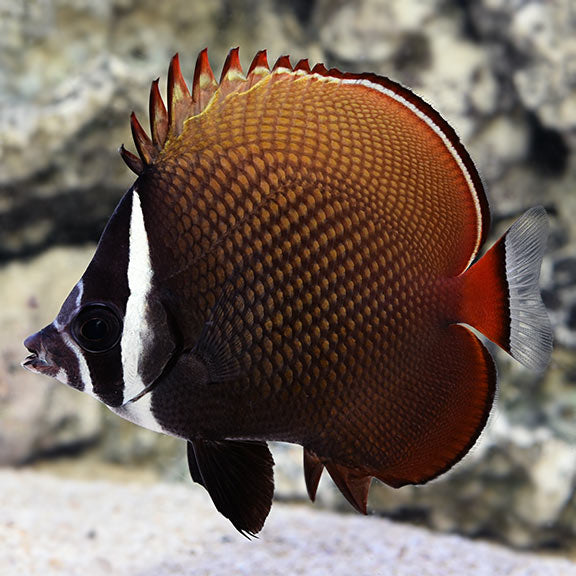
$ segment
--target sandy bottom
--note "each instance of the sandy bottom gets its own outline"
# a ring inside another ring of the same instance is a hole
[[[559,576],[576,575],[576,565],[567,560],[514,552],[495,545],[469,541],[459,537],[434,534],[422,529],[393,523],[384,519],[351,515],[339,515],[302,506],[289,506],[275,503],[266,526],[259,539],[249,541],[240,535],[217,513],[202,488],[175,484],[133,485],[66,480],[35,472],[18,472],[0,470],[0,573],[4,576],[52,575],[161,576],[263,575],[392,576],[414,575]]]

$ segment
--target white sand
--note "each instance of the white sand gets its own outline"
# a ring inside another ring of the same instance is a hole
[[[0,572],[2,576],[54,575],[159,576],[266,575],[393,576],[414,575],[559,576],[576,575],[576,565],[566,560],[519,553],[486,543],[472,542],[455,536],[437,535],[421,529],[392,523],[387,520],[357,515],[338,515],[301,506],[274,505],[266,526],[259,539],[250,541],[239,535],[214,509],[208,496],[200,487],[167,484],[131,485],[66,480],[33,472],[17,472],[0,470]]]

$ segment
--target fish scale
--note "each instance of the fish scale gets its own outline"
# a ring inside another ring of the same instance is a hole
[[[467,453],[485,426],[496,390],[496,371],[492,358],[470,325],[532,369],[544,370],[552,349],[552,333],[538,289],[538,276],[547,236],[547,216],[541,207],[530,209],[478,260],[489,229],[489,209],[478,173],[456,134],[435,110],[401,85],[374,74],[349,74],[301,61],[293,69],[285,56],[270,70],[264,51],[256,55],[245,77],[235,48],[224,63],[220,82],[216,82],[204,50],[198,57],[191,94],[181,74],[178,56],[171,61],[165,106],[155,80],[150,93],[150,138],[133,114],[130,122],[138,156],[121,147],[121,155],[138,177],[111,217],[93,259],[52,325],[27,339],[27,368],[56,378],[94,395],[119,415],[142,426],[187,440],[190,477],[208,490],[216,507],[248,536],[261,530],[273,500],[273,460],[266,443],[275,439],[303,445],[306,487],[313,500],[324,468],[353,506],[364,513],[372,476],[394,487],[423,483],[447,471]]]
[[[288,276],[294,284],[308,287],[308,292],[293,299],[274,298],[254,307],[253,298],[247,298],[243,308],[253,308],[253,323],[258,326],[278,312],[283,319],[286,307],[296,312],[290,321],[296,323],[298,340],[311,352],[305,358],[305,365],[312,365],[312,356],[317,360],[310,372],[296,374],[302,388],[313,396],[329,384],[351,387],[367,368],[362,362],[356,364],[357,370],[346,375],[343,369],[338,376],[330,363],[323,361],[322,349],[327,344],[326,354],[335,351],[336,367],[347,365],[348,356],[358,353],[363,360],[364,350],[362,344],[371,330],[365,326],[367,319],[380,318],[370,310],[379,293],[388,294],[390,301],[397,304],[399,320],[408,306],[402,302],[411,301],[411,293],[387,286],[385,280],[364,285],[371,278],[357,274],[366,268],[367,261],[379,262],[383,270],[389,267],[390,256],[381,252],[381,228],[373,220],[361,219],[349,202],[339,204],[338,221],[343,223],[336,232],[334,225],[316,215],[330,201],[316,181],[311,185],[306,182],[304,186],[291,188],[294,197],[292,206],[285,205],[286,214],[280,213],[273,218],[269,206],[278,206],[273,196],[283,197],[283,190],[273,191],[270,185],[261,186],[251,193],[254,214],[244,216],[242,233],[229,230],[231,243],[219,229],[213,243],[228,246],[217,258],[221,266],[234,260],[235,255],[244,255],[256,236],[263,239],[260,253],[268,256],[269,261],[242,261],[237,272],[242,278],[243,269],[259,268],[261,282],[256,286],[245,283],[244,292],[256,294],[267,278],[275,281],[268,289],[270,295],[284,285],[276,279],[285,262],[289,264]],[[295,399],[299,398],[300,390],[283,381],[286,373],[284,368],[294,361],[293,349],[297,344],[286,339],[281,323],[273,326],[272,335],[278,335],[276,347],[270,336],[262,335],[260,339],[251,338],[253,349],[244,351],[246,357],[257,356],[254,371],[247,376],[251,394],[261,398],[268,398],[272,389],[295,394]],[[217,230],[216,212],[225,221],[234,215],[234,208],[225,212],[226,205],[217,194],[211,194],[213,204],[198,201],[199,209],[192,208],[194,226],[199,229]],[[183,264],[188,267],[194,264],[199,275],[194,275],[190,283],[198,289],[198,293],[188,290],[192,300],[206,303],[207,308],[213,306],[217,298],[217,286],[205,281],[200,272],[211,269],[218,275],[219,266],[204,266],[195,262]],[[201,197],[203,189],[214,190],[210,183],[214,165],[192,159],[187,151],[188,162],[197,182],[196,197]],[[251,183],[267,181],[266,165],[251,158],[246,166],[228,165],[229,170],[251,174]],[[294,269],[283,250],[275,262],[271,256],[272,247],[284,244],[291,246],[295,237],[300,240],[300,266]],[[321,228],[329,230],[333,246],[344,246],[340,274],[333,274],[333,268],[338,264],[336,249],[329,250],[318,241],[324,237],[318,233]],[[344,288],[339,301],[328,299],[330,285],[323,287],[319,279],[327,277]],[[334,309],[335,315],[333,323],[324,333],[314,329],[313,320],[325,314],[329,319]],[[166,178],[170,173],[167,154],[154,167]],[[336,347],[331,341],[331,334],[338,335],[341,326],[346,326],[345,336]],[[248,179],[239,182],[243,194],[249,195]],[[308,240],[314,235],[317,239],[307,248],[303,248],[301,239]],[[180,174],[172,187],[179,192],[183,188]],[[396,266],[407,272],[407,263],[400,258]],[[382,325],[387,326],[387,311],[384,307]],[[242,331],[251,331],[252,327],[243,322]],[[194,254],[191,246],[179,254]],[[397,332],[402,335],[403,325],[399,321]],[[241,151],[236,153],[238,160],[246,155]],[[409,319],[418,315],[412,312],[405,317]],[[191,133],[197,133],[193,126],[187,126]],[[266,189],[271,198],[262,193],[262,188]],[[378,367],[378,354],[373,363]],[[298,204],[306,209],[297,211]],[[396,320],[392,309],[392,324]],[[286,403],[291,398],[280,398]],[[372,348],[372,339],[366,345]]]

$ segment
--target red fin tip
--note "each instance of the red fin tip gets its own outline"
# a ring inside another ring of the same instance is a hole
[[[313,74],[317,74],[322,76],[326,76],[330,75],[324,64],[320,63],[318,63],[312,68],[311,73]]]
[[[171,61],[168,74],[168,121],[170,132],[176,135],[179,135],[183,126],[183,122],[187,115],[191,101],[190,93],[182,74],[178,54],[175,54]]]
[[[163,146],[166,140],[168,131],[168,116],[167,111],[159,90],[159,80],[157,79],[152,82],[150,94],[149,109],[151,134],[152,136],[152,141],[157,150],[160,150]]]
[[[194,74],[192,96],[194,106],[193,113],[196,114],[202,111],[216,90],[218,86],[209,62],[207,49],[205,47],[199,54],[197,58]]]
[[[310,67],[308,59],[302,59],[294,66],[294,71],[303,71],[307,73],[311,72],[310,71]]]
[[[273,71],[281,69],[287,69],[291,71],[292,71],[292,67],[290,61],[290,59],[288,55],[283,55],[285,56],[280,56],[274,65],[272,69]]]
[[[265,69],[268,73],[269,69],[269,66],[267,58],[267,50],[259,50],[254,57],[251,63],[248,71],[248,75],[250,75],[259,69]]]
[[[244,79],[243,72],[239,57],[239,48],[235,47],[230,50],[224,63],[220,79],[220,84],[240,78]]]

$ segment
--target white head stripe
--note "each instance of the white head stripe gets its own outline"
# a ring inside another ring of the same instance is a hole
[[[462,173],[466,181],[476,209],[478,225],[475,246],[468,262],[466,268],[472,263],[479,249],[482,236],[482,212],[476,188],[471,175],[462,158],[455,148],[449,137],[445,133],[434,121],[432,118],[414,104],[394,91],[379,84],[366,79],[335,79],[319,75],[314,75],[319,79],[326,81],[331,81],[345,84],[362,85],[380,92],[391,98],[407,108],[427,124],[432,131],[439,137],[456,162]]]
[[[145,387],[139,372],[139,367],[144,348],[144,341],[149,331],[149,327],[146,321],[146,308],[148,296],[151,288],[152,274],[148,241],[140,199],[135,187],[132,193],[132,204],[129,239],[128,284],[130,293],[127,303],[121,345],[124,387],[124,403],[141,392]]]
[[[93,384],[88,365],[83,352],[76,342],[64,332],[61,332],[63,341],[73,353],[76,357],[78,362],[79,376],[84,386],[83,391],[93,396],[94,396]],[[76,286],[78,292],[76,298],[75,307],[76,311],[80,308],[83,294],[83,282],[81,279]],[[60,377],[60,373],[58,379],[67,384],[70,380],[70,375],[66,373],[66,381]],[[55,324],[57,329],[59,329],[59,324]]]

